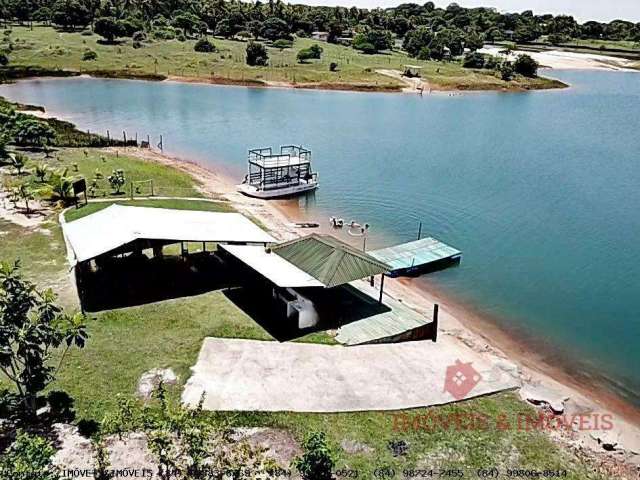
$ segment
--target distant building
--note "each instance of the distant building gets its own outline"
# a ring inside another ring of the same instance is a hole
[[[316,40],[323,41],[327,41],[329,37],[329,32],[318,31],[314,31],[313,33],[312,31],[312,38]]]

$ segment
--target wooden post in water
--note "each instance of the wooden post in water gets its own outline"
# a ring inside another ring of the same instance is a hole
[[[420,240],[421,236],[422,226],[422,222],[419,222],[419,227],[417,236],[417,240]]]

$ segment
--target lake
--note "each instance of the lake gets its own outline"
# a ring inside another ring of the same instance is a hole
[[[529,338],[531,347],[545,350],[549,358],[566,362],[584,378],[603,383],[631,402],[640,406],[640,241],[640,75],[635,73],[553,71],[553,76],[573,85],[569,90],[512,94],[498,93],[413,95],[268,89],[80,78],[32,81],[0,86],[0,94],[12,100],[40,105],[85,129],[151,136],[154,143],[164,136],[165,152],[215,166],[240,179],[244,175],[247,148],[294,143],[311,148],[322,187],[303,204],[308,217],[327,223],[329,214],[372,224],[371,245],[414,239],[419,221],[423,221],[423,231],[464,251],[461,266],[429,275],[429,282],[503,326]]]

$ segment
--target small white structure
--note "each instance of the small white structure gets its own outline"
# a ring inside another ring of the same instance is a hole
[[[312,38],[316,40],[323,41],[328,41],[329,36],[329,32],[319,31],[315,31],[313,32],[312,33]]]
[[[172,242],[208,242],[231,243],[249,243],[264,244],[275,242],[274,238],[241,214],[234,213],[182,210],[148,207],[126,206],[114,204],[100,211],[77,220],[62,224],[63,232],[68,248],[69,262],[73,265],[84,262],[122,247],[136,240],[156,240]]]

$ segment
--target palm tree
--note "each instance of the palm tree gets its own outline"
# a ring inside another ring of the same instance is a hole
[[[18,186],[17,193],[20,199],[22,199],[25,203],[26,215],[30,214],[31,212],[29,201],[34,199],[34,192],[28,182],[24,182]]]
[[[65,202],[71,199],[72,195],[72,179],[66,176],[67,172],[66,169],[62,172],[53,172],[50,176],[48,183],[50,192],[53,199],[58,199]]]
[[[41,163],[37,165],[36,166],[34,172],[35,176],[38,178],[41,183],[44,183],[46,175],[47,175],[49,171],[49,166],[45,163]]]
[[[15,169],[18,175],[22,175],[22,171],[25,166],[27,161],[27,157],[24,155],[20,153],[14,153],[11,157],[11,164]]]

